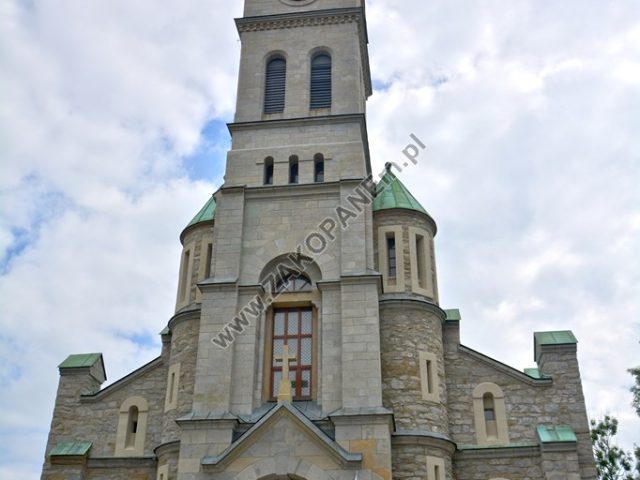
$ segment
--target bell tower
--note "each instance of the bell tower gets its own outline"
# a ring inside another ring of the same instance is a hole
[[[365,101],[372,92],[368,58],[366,25],[363,0],[246,0],[243,18],[236,20],[242,44],[235,122],[229,126],[234,141],[227,163],[226,185],[246,185],[252,187],[267,184],[279,185],[291,183],[288,165],[291,156],[296,155],[299,163],[298,183],[313,183],[318,180],[314,166],[314,156],[320,152],[325,160],[323,181],[338,181],[344,178],[364,177],[370,170],[365,119]],[[264,162],[268,157],[274,166],[266,179]]]
[[[376,457],[367,468],[381,478],[391,478],[390,438],[392,426],[392,413],[383,407],[379,304],[382,277],[374,271],[373,202],[358,203],[357,214],[348,217],[348,228],[340,227],[336,212],[340,206],[354,206],[349,200],[371,173],[365,113],[365,103],[371,92],[364,0],[245,0],[244,17],[235,20],[242,44],[235,119],[228,125],[233,144],[227,156],[224,183],[215,196],[215,222],[207,278],[197,282],[201,310],[191,419],[204,419],[216,432],[214,445],[188,441],[193,422],[183,422],[181,457],[195,459],[205,450],[210,454],[222,453],[239,433],[238,419],[252,418],[287,397],[278,394],[285,373],[291,381],[290,410],[302,405],[320,419],[330,420],[331,437],[347,452],[353,448]],[[287,282],[265,283],[265,279],[278,275],[288,269]],[[366,431],[367,437],[354,436],[354,431]]]

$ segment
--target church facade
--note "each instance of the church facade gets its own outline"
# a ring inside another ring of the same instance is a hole
[[[584,480],[596,478],[583,392],[576,355],[577,341],[570,331],[533,333],[535,368],[519,371],[460,344],[461,312],[439,306],[434,244],[437,228],[433,219],[396,176],[424,146],[417,138],[400,164],[389,163],[381,175],[371,171],[366,124],[366,99],[372,94],[364,0],[245,0],[244,16],[236,21],[242,44],[236,115],[229,128],[232,138],[224,182],[179,236],[183,246],[175,312],[162,332],[161,356],[102,389],[106,374],[101,353],[72,355],[59,365],[60,379],[42,475],[42,480],[206,480],[355,480],[419,479],[424,480]]]

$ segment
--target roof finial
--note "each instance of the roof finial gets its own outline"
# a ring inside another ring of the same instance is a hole
[[[385,167],[386,171],[390,173],[391,171],[392,166],[393,166],[392,162],[387,162],[386,164],[385,162]]]

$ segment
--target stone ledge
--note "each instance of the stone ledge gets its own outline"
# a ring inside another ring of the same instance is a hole
[[[523,444],[521,445],[493,446],[459,446],[455,454],[455,460],[478,459],[509,458],[526,457],[533,458],[541,456],[541,451],[539,445],[531,444]]]
[[[153,450],[156,458],[159,458],[163,455],[174,453],[179,453],[180,445],[180,441],[178,440],[165,443],[158,446]]]
[[[407,309],[408,306],[418,309],[426,309],[440,317],[443,323],[445,322],[446,316],[445,312],[436,304],[431,301],[406,293],[385,293],[380,296],[379,303],[381,307],[385,306],[396,307]]]
[[[168,323],[169,335],[175,325],[183,321],[196,320],[200,320],[201,307],[201,303],[195,303],[183,308],[177,312],[170,319]]]
[[[448,454],[446,455],[451,455],[456,451],[457,447],[456,443],[451,438],[444,434],[436,432],[424,431],[411,431],[399,430],[392,435],[392,445],[416,445],[434,447],[442,450]]]
[[[90,469],[101,469],[124,468],[150,468],[155,469],[157,466],[157,461],[155,456],[144,456],[142,457],[101,457],[89,458],[87,462],[87,467]]]
[[[246,198],[249,200],[273,199],[284,198],[309,197],[316,196],[320,199],[327,199],[329,194],[334,194],[337,200],[339,193],[339,186],[340,182],[337,181],[333,182],[319,182],[292,184],[266,185],[251,187],[246,187]]]

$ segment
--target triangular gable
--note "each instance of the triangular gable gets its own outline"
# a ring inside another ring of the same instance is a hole
[[[304,433],[313,445],[315,451],[321,453],[329,460],[342,467],[360,467],[363,457],[360,453],[350,453],[330,438],[295,407],[287,403],[283,403],[276,406],[268,412],[244,434],[219,455],[204,457],[201,464],[209,470],[224,470],[247,451],[280,426],[287,426]],[[312,457],[314,452],[308,452]],[[266,459],[269,454],[264,454]],[[260,461],[258,456],[255,461]],[[293,449],[297,448],[294,444]]]

